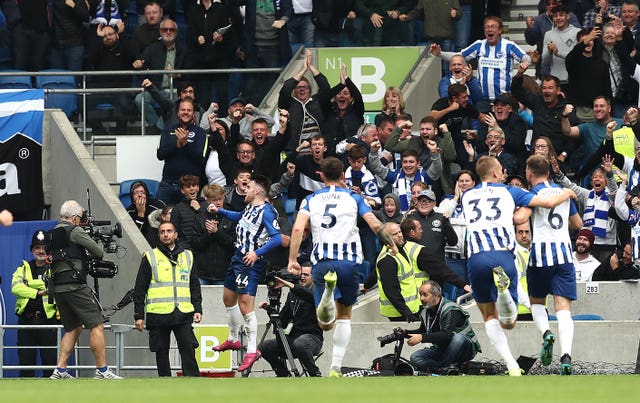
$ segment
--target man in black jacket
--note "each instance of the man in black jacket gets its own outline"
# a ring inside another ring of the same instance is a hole
[[[524,74],[530,64],[527,62],[522,62],[519,66],[518,71],[514,77],[511,84],[512,93],[517,99],[533,112],[533,133],[531,141],[532,147],[539,136],[547,136],[551,141],[559,161],[564,162],[570,152],[576,148],[574,140],[562,135],[561,118],[567,100],[561,94],[562,91],[560,82],[558,78],[554,76],[547,76],[542,78],[542,82],[540,86],[541,94],[536,94],[526,91],[523,86]],[[579,122],[574,112],[568,117],[572,126],[576,126]]]
[[[192,249],[191,243],[197,236],[196,228],[197,224],[197,216],[202,211],[206,211],[206,202],[199,196],[199,177],[192,175],[185,175],[180,178],[180,185],[183,196],[182,200],[174,206],[171,216],[171,220],[180,236],[180,242],[183,247],[187,249]]]
[[[236,237],[234,222],[218,214],[211,213],[202,207],[196,216],[195,235],[191,242],[195,256],[195,265],[201,285],[222,285],[225,276],[235,249],[234,244]],[[214,184],[204,186],[203,192],[206,202],[218,208],[223,208],[225,192],[221,186]]]
[[[161,39],[153,43],[146,47],[141,55],[132,64],[133,68],[137,70],[177,70],[187,68],[186,50],[181,46],[177,40],[178,34],[178,26],[172,19],[166,19],[160,23],[160,33]],[[139,111],[142,106],[142,98],[144,94],[145,108],[145,120],[150,127],[156,126],[159,120],[159,118],[151,104],[151,96],[147,92],[136,96],[135,101]],[[154,85],[162,90],[169,90],[171,77],[168,75],[155,75],[148,78],[152,81]]]
[[[328,92],[330,88],[327,78],[313,65],[311,52],[306,49],[306,57],[302,69],[296,74],[284,82],[279,92],[278,107],[289,111],[290,119],[291,136],[285,149],[288,155],[295,153],[299,145],[305,140],[310,142],[310,138],[314,135],[322,132],[321,124],[323,124],[324,116],[318,95],[319,94],[311,95],[311,85],[308,79],[303,75],[310,70],[320,91]],[[308,151],[308,146],[307,149],[302,151]]]
[[[201,292],[197,275],[193,270],[193,258],[190,250],[185,250],[176,240],[178,235],[173,224],[169,222],[159,225],[160,246],[143,255],[134,289],[134,316],[136,329],[141,332],[146,326],[149,331],[149,349],[156,354],[156,363],[159,376],[172,376],[169,358],[170,333],[173,332],[178,344],[184,376],[199,377],[199,370],[195,355],[195,348],[199,346],[192,329],[192,322],[199,323],[202,317]],[[179,295],[177,306],[173,302],[172,295]],[[169,304],[162,301],[169,298]]]
[[[276,288],[286,287],[290,289],[285,303],[280,312],[280,321],[282,326],[290,329],[286,337],[294,357],[297,357],[304,368],[310,376],[321,376],[321,372],[315,363],[315,356],[320,352],[323,342],[323,333],[318,325],[312,291],[311,264],[303,264],[300,276],[300,285],[276,277]],[[286,357],[283,347],[277,339],[265,340],[260,348],[262,355],[269,363],[278,377],[287,377],[291,375],[285,363]],[[265,309],[269,309],[268,302],[263,302],[260,306]]]

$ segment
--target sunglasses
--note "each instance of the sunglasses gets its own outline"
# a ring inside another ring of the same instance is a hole
[[[175,32],[178,30],[175,28],[160,28],[160,31],[163,32]]]

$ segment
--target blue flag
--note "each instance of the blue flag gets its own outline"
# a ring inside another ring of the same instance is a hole
[[[0,210],[7,209],[13,213],[16,220],[33,220],[42,218],[43,199],[42,180],[42,132],[44,112],[44,90],[40,89],[30,90],[0,90]]]

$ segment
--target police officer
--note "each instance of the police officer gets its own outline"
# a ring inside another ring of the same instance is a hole
[[[34,258],[29,261],[23,260],[22,265],[18,267],[13,274],[12,283],[12,292],[17,298],[15,309],[19,325],[57,325],[55,304],[49,303],[45,297],[47,292],[43,276],[49,267],[46,261],[47,255],[45,246],[46,242],[46,233],[42,230],[38,230],[33,234],[30,249]],[[46,329],[18,329],[17,336],[18,346],[39,346],[41,365],[52,366],[56,365],[56,347],[57,343],[56,330],[52,328]],[[19,365],[36,365],[36,348],[18,349]],[[20,370],[20,377],[35,377],[35,370]],[[43,376],[48,377],[52,374],[53,370],[43,370]]]
[[[93,258],[102,259],[103,251],[80,226],[85,212],[82,206],[73,200],[63,202],[60,211],[61,220],[51,232],[50,251],[52,255],[52,279],[49,284],[53,284],[55,300],[65,332],[61,342],[57,368],[53,372],[50,379],[74,379],[67,370],[67,362],[84,327],[90,329],[89,341],[96,365],[94,379],[123,379],[108,369],[106,361],[106,350],[103,323],[104,319],[98,306],[94,301],[91,289],[86,285],[87,265],[87,254]]]
[[[198,343],[193,332],[192,323],[199,323],[202,317],[201,294],[200,284],[197,275],[193,270],[193,253],[189,250],[185,250],[180,243],[175,243],[178,236],[175,226],[172,222],[160,223],[159,229],[159,246],[144,254],[137,276],[134,291],[134,316],[136,329],[141,332],[145,326],[145,309],[146,311],[146,326],[149,332],[149,341],[150,351],[155,352],[158,375],[162,377],[171,377],[171,368],[169,358],[170,336],[172,331],[176,339],[181,358],[183,375],[199,377],[199,370],[195,354]]]

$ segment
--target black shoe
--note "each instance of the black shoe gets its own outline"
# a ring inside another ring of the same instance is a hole
[[[561,358],[561,375],[571,375],[573,374],[573,370],[572,365],[571,356],[567,354],[564,354]]]

